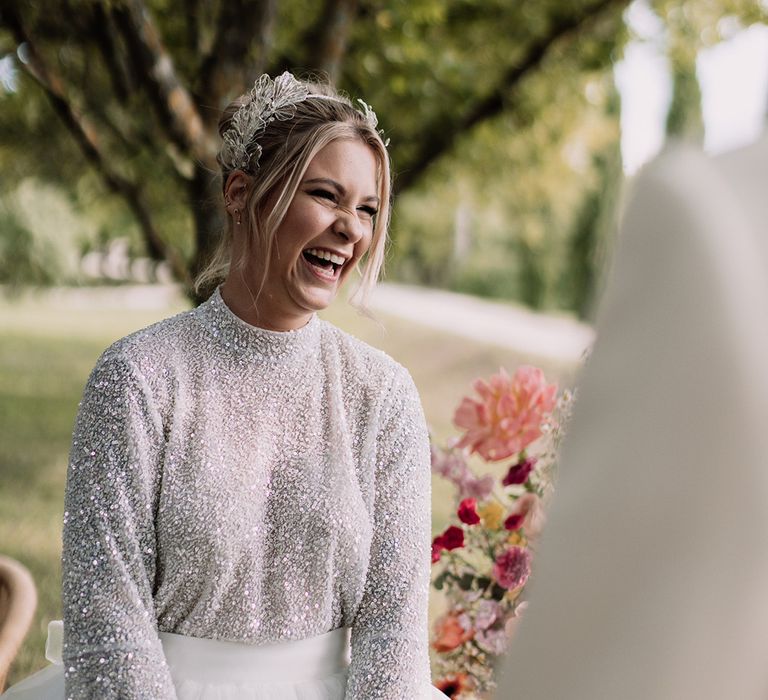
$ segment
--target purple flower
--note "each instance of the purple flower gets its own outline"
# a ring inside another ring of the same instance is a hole
[[[472,498],[481,501],[489,497],[493,490],[494,478],[491,474],[479,478],[474,476],[467,463],[465,453],[461,450],[451,449],[447,450],[431,445],[431,464],[432,472],[445,478],[457,487],[461,499]]]
[[[483,599],[478,605],[475,617],[475,628],[478,630],[486,630],[491,627],[500,615],[502,610],[501,606],[496,600]]]
[[[433,472],[442,476],[458,486],[461,483],[471,476],[464,454],[460,451],[456,450],[445,451],[433,445],[431,448],[431,466]]]
[[[477,631],[475,635],[475,641],[484,651],[496,655],[502,654],[506,650],[507,642],[507,636],[504,629],[492,629]]]
[[[492,494],[495,478],[489,474],[479,478],[475,477],[470,474],[461,484],[456,484],[459,488],[462,497],[469,498],[474,498],[480,502],[486,499]]]

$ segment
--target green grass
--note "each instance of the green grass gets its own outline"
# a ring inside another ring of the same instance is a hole
[[[182,304],[159,311],[128,311],[118,308],[69,308],[41,297],[27,297],[15,302],[0,299],[0,324],[3,334],[0,344],[0,551],[27,565],[37,584],[39,601],[33,625],[8,678],[11,683],[46,665],[43,653],[47,622],[61,617],[59,564],[64,483],[71,431],[82,389],[89,373],[101,351],[119,337],[183,309]],[[376,323],[361,316],[341,301],[322,315],[372,345],[382,348],[409,369],[418,385],[432,432],[441,440],[451,435],[451,412],[474,378],[489,375],[503,365],[508,368],[534,360],[482,342],[475,342],[382,315]],[[433,530],[442,530],[453,506],[452,488],[437,478],[433,486]],[[539,363],[551,379],[569,379],[563,368]]]

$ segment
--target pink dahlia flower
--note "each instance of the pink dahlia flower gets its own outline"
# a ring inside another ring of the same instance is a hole
[[[530,568],[531,556],[529,551],[521,547],[515,546],[508,549],[499,556],[496,561],[493,568],[493,576],[501,587],[511,590],[523,586],[526,582],[530,574]]]
[[[473,385],[480,399],[464,397],[454,416],[454,424],[466,431],[456,446],[467,447],[489,461],[498,461],[520,452],[542,434],[541,425],[550,415],[556,404],[557,384],[547,384],[542,370],[531,366],[520,366],[512,378],[502,369],[487,382],[477,379]]]

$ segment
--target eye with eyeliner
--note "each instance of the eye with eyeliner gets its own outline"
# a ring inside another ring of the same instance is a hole
[[[309,191],[310,195],[324,199],[334,203],[334,204],[338,204],[337,196],[331,191],[323,189],[314,189]],[[357,210],[372,218],[378,213],[378,209],[374,207],[366,205],[361,206]]]
[[[358,208],[358,210],[364,213],[372,219],[378,213],[378,209],[370,206],[365,205]]]
[[[321,189],[314,189],[309,192],[310,195],[326,199],[335,203],[337,202],[337,198],[335,194],[329,190]]]

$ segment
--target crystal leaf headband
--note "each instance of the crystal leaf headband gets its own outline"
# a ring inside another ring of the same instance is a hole
[[[258,168],[262,147],[255,141],[268,125],[275,120],[285,121],[293,118],[296,113],[296,105],[310,98],[347,103],[335,97],[311,93],[309,88],[286,71],[273,80],[265,73],[257,79],[242,105],[233,114],[230,127],[223,134],[223,142],[220,154],[220,162],[227,170]],[[377,116],[371,107],[362,100],[357,100],[361,105],[361,113],[370,126],[375,129],[378,123]]]

